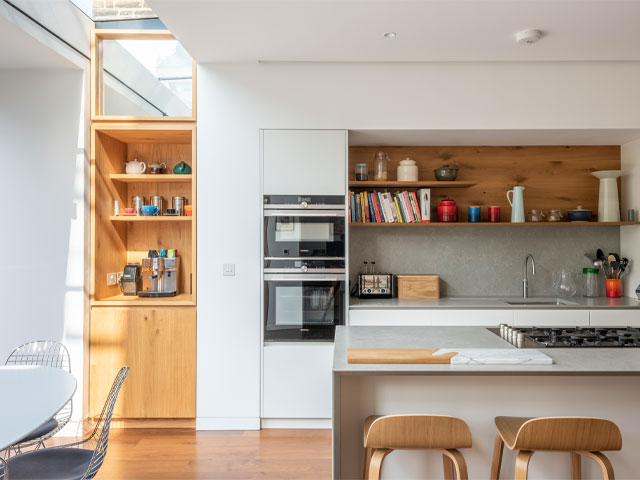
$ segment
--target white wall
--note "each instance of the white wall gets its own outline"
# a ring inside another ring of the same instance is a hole
[[[573,63],[437,63],[349,64],[313,63],[211,64],[198,66],[198,198],[199,206],[198,245],[199,298],[198,304],[198,428],[247,428],[257,424],[260,408],[260,243],[259,128],[436,129],[535,129],[640,128],[640,63]],[[222,277],[222,263],[236,263],[236,277]]]
[[[627,210],[633,208],[636,212],[636,220],[640,220],[640,166],[640,140],[621,145],[621,168],[625,172],[622,178],[621,190],[622,192],[621,215],[622,220],[627,220]],[[636,227],[621,227],[621,254],[632,261],[629,272],[623,282],[624,296],[636,297],[635,289],[640,285],[640,230]]]
[[[82,412],[84,283],[85,206],[84,201],[86,152],[85,148],[84,83],[86,77],[84,70],[0,70],[0,191],[3,199],[2,230],[0,238],[0,302],[2,309],[0,316],[0,365],[16,346],[32,340],[47,339],[62,341],[71,350],[72,372],[79,382],[74,401],[73,419],[80,420]]]

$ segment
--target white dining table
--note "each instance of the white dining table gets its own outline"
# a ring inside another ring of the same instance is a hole
[[[0,450],[12,445],[42,425],[54,416],[71,398],[75,392],[77,384],[76,379],[66,371],[57,368],[37,366],[5,366],[0,368]]]

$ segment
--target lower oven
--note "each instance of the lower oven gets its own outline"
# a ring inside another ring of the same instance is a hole
[[[264,341],[333,341],[336,325],[345,325],[345,273],[330,274],[326,273],[264,273]]]

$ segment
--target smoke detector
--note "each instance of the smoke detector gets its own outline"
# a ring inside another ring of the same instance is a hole
[[[539,41],[542,36],[542,31],[535,29],[527,29],[516,33],[516,40],[518,44],[524,44],[526,45],[533,44]]]

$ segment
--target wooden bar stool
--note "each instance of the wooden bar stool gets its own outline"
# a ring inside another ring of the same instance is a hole
[[[454,417],[435,415],[390,415],[388,416],[371,416],[366,419],[364,427],[364,440],[365,454],[364,479],[375,480],[380,479],[382,464],[385,457],[394,450],[401,449],[437,449],[442,453],[443,459],[445,480],[454,480],[454,471],[458,480],[468,480],[466,461],[457,448],[471,448],[472,444],[471,434],[468,426],[463,420]]]
[[[571,480],[581,480],[581,456],[593,459],[602,469],[604,480],[614,480],[614,473],[610,461],[601,451],[621,450],[622,444],[621,432],[613,422],[602,419],[582,417],[550,417],[534,418],[512,417],[495,417],[498,434],[495,441],[491,473],[491,480],[498,480],[500,472],[504,444],[511,450],[518,450],[515,472],[515,480],[527,480],[529,462],[535,451],[561,451],[570,453],[571,463]]]

